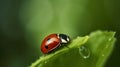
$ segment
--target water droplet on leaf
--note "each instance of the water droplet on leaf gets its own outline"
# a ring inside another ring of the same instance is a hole
[[[80,46],[79,49],[79,53],[82,58],[86,59],[90,57],[90,50],[85,46]]]

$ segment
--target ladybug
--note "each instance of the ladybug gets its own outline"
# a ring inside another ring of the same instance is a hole
[[[64,44],[66,44],[70,42],[70,40],[69,36],[68,36],[64,34],[51,34],[49,35],[42,41],[41,48],[42,53],[46,54],[51,52],[60,46]]]

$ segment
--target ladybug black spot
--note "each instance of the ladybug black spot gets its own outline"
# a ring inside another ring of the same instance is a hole
[[[51,39],[49,38],[46,40],[49,41]]]
[[[46,49],[48,49],[48,46],[45,46]]]
[[[59,36],[57,34],[54,35]]]

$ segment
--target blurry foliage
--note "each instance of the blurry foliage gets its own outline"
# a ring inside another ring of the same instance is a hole
[[[63,33],[67,34],[72,38],[73,38],[79,35],[82,36],[88,34],[92,31],[100,29],[101,30],[111,30],[116,31],[116,36],[118,40],[117,41],[115,47],[115,51],[114,49],[113,53],[107,63],[106,66],[117,67],[119,64],[120,60],[119,55],[120,57],[120,47],[119,43],[120,39],[120,12],[119,14],[120,10],[119,4],[120,2],[119,0],[0,0],[0,41],[1,39],[0,46],[0,52],[1,50],[0,60],[1,64],[0,65],[6,67],[4,66],[14,67],[18,66],[22,67],[26,67],[27,66],[37,59],[41,54],[39,46],[40,46],[41,41],[44,37],[45,36],[51,33]]]

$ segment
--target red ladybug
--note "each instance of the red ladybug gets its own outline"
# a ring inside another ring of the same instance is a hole
[[[60,46],[64,44],[66,44],[70,42],[70,40],[69,36],[68,36],[64,34],[51,34],[47,36],[42,42],[41,47],[41,51],[45,54],[49,53]]]

